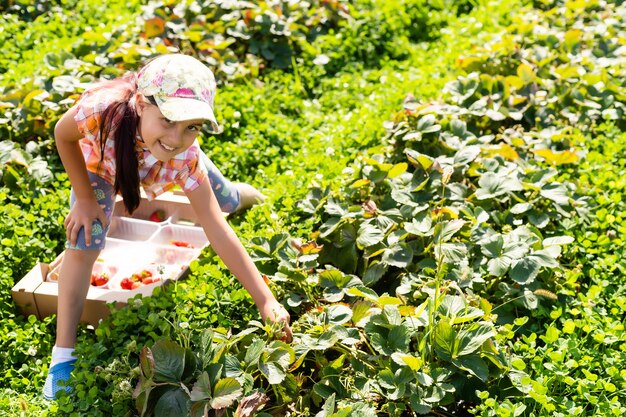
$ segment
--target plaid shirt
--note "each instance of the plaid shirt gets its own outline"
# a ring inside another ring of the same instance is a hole
[[[109,104],[117,100],[127,93],[124,87],[85,91],[77,103],[77,112],[74,118],[80,132],[85,136],[79,142],[85,161],[87,170],[96,174],[113,185],[116,171],[114,134],[122,115],[117,113],[113,118],[110,133],[110,137],[106,138],[103,160],[101,162],[100,129],[101,115]],[[138,140],[136,146],[139,168],[139,176],[141,184],[149,200],[175,187],[180,186],[186,192],[195,190],[207,177],[207,170],[200,161],[201,150],[197,140],[188,149],[166,162],[159,161],[147,149],[142,146],[142,142]]]

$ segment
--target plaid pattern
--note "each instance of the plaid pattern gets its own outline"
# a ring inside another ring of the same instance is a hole
[[[111,184],[114,184],[116,167],[115,160],[115,149],[114,140],[110,137],[106,139],[104,150],[104,157],[101,162],[100,131],[100,124],[102,114],[109,104],[119,99],[128,92],[122,88],[115,87],[111,88],[85,91],[77,103],[77,112],[74,118],[80,132],[85,136],[79,142],[85,161],[87,170],[101,177]],[[164,162],[158,160],[146,149],[142,147],[142,143],[138,139],[136,148],[139,165],[139,174],[141,185],[150,201],[163,193],[179,186],[186,192],[192,191],[207,178],[207,171],[203,164],[199,163],[201,151],[198,142],[194,141],[191,147],[168,161]],[[122,115],[117,113],[112,120],[111,136],[113,136]]]

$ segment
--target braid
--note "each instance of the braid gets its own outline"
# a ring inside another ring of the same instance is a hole
[[[135,73],[129,73],[98,88],[104,88],[112,84],[128,84],[127,94],[121,100],[111,103],[103,112],[100,127],[100,136],[101,158],[103,158],[105,145],[107,139],[112,132],[115,145],[115,156],[116,170],[114,186],[115,193],[122,195],[125,206],[130,215],[138,207],[140,200],[138,162],[136,151],[136,132],[139,119],[133,101],[137,90],[136,77]],[[113,121],[116,115],[121,115],[118,126],[113,126]]]

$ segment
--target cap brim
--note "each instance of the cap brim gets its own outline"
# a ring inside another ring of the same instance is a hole
[[[208,103],[190,98],[168,97],[164,100],[157,96],[154,96],[160,111],[166,118],[172,121],[182,121],[200,119],[209,121],[213,132],[220,132],[220,127],[217,122],[212,109]]]

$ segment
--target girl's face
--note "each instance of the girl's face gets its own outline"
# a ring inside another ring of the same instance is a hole
[[[140,135],[144,142],[144,146],[151,152],[154,157],[161,161],[167,161],[186,150],[192,145],[199,133],[205,120],[171,121],[164,117],[157,106],[148,102],[142,97],[139,94],[136,101],[137,105],[137,113],[140,118],[138,127]]]

